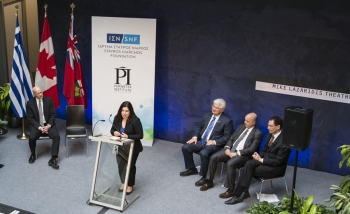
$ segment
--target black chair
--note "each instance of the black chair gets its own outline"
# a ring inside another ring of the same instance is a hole
[[[271,183],[271,188],[273,188],[273,186],[272,181],[278,179],[284,179],[287,195],[288,193],[288,188],[285,176],[286,171],[287,167],[287,161],[284,167],[283,173],[280,175],[273,178],[269,178],[255,177],[254,178],[260,182],[261,182],[261,185],[259,195],[259,203],[261,203],[261,194],[262,190],[263,182],[268,181],[272,182]]]
[[[68,159],[68,146],[69,140],[67,139],[85,138],[86,146],[86,150],[87,156],[89,156],[88,151],[88,141],[87,130],[85,126],[85,115],[84,106],[82,105],[71,105],[66,107],[66,134],[65,139],[66,151],[66,155]]]
[[[49,140],[50,139],[48,135],[46,134],[41,134],[41,135],[38,140]],[[37,151],[35,152],[36,156],[36,159],[38,159]]]

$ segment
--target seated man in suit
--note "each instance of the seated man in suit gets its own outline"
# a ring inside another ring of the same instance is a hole
[[[225,193],[220,194],[219,198],[227,198],[232,197],[235,185],[236,169],[244,166],[247,161],[252,159],[252,154],[258,151],[263,138],[263,134],[256,125],[257,115],[254,113],[250,113],[245,116],[244,124],[239,125],[228,141],[223,149],[215,153],[210,159],[209,167],[208,172],[206,178],[206,183],[199,190],[204,191],[214,186],[213,180],[217,167],[218,162],[227,162],[227,175],[225,185],[226,188],[228,188]]]
[[[212,111],[204,114],[201,121],[198,125],[194,133],[192,138],[185,143],[182,148],[182,152],[184,157],[185,166],[188,171],[181,172],[179,176],[186,176],[190,175],[199,174],[195,166],[193,158],[193,153],[199,153],[201,161],[201,167],[200,174],[202,177],[200,180],[196,182],[195,186],[201,186],[204,184],[210,158],[211,155],[223,148],[233,131],[233,121],[223,112],[226,106],[226,102],[222,99],[214,99],[212,107]]]
[[[28,100],[26,107],[27,118],[30,124],[31,129],[29,139],[29,146],[31,151],[31,155],[29,159],[29,163],[34,163],[36,158],[35,152],[36,150],[36,142],[42,134],[46,134],[53,140],[51,153],[53,157],[48,161],[49,166],[51,166],[55,169],[60,168],[57,164],[56,158],[58,157],[60,138],[58,131],[55,125],[55,112],[54,105],[52,99],[48,97],[44,97],[41,88],[36,85],[33,89],[34,98]]]
[[[242,175],[241,175],[233,196],[232,198],[225,202],[225,204],[233,205],[244,201],[245,199],[250,198],[249,187],[252,177],[257,177],[272,178],[280,175],[283,173],[284,167],[289,157],[291,151],[289,148],[282,146],[282,140],[283,136],[281,130],[283,126],[283,120],[278,116],[274,116],[270,118],[268,124],[268,128],[269,134],[267,135],[265,144],[263,150],[259,154],[255,153],[252,155],[253,159],[246,162]]]

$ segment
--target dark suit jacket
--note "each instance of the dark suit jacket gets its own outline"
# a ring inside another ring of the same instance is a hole
[[[26,107],[27,118],[32,128],[38,129],[40,126],[39,112],[35,97],[29,100],[28,101]],[[46,123],[51,125],[51,127],[55,126],[55,110],[53,102],[51,98],[49,97],[45,97],[45,95],[42,99],[43,111]]]
[[[239,151],[241,156],[251,156],[253,153],[258,151],[261,143],[262,141],[263,135],[261,131],[255,126],[249,134],[244,145],[244,147],[243,149]],[[231,136],[227,143],[226,143],[225,147],[228,146],[231,150],[234,143],[239,137],[246,128],[244,124],[242,124],[238,126],[238,127],[235,131]]]
[[[128,138],[134,140],[134,151],[137,152],[141,152],[143,151],[143,147],[141,143],[141,139],[143,138],[143,128],[141,122],[139,118],[135,116],[135,118],[131,121],[126,123],[124,130],[124,133],[128,135]],[[113,125],[115,125],[111,127],[110,133],[114,136],[114,132],[119,130],[122,125],[122,121],[118,121],[116,116],[115,116],[113,121]]]
[[[215,140],[216,142],[216,146],[221,147],[223,147],[229,138],[233,131],[233,121],[224,113],[222,113],[219,119],[216,123],[213,129],[209,138],[211,140]],[[198,141],[201,141],[201,138],[211,119],[213,115],[212,112],[208,112],[203,115],[201,122],[198,125],[193,136],[196,136]]]
[[[281,133],[275,140],[273,144],[269,148],[268,144],[272,135],[273,134],[268,134],[266,138],[266,141],[263,149],[259,154],[262,159],[263,157],[263,164],[261,165],[268,166],[272,166],[271,169],[275,174],[282,173],[285,165],[287,162],[291,151],[290,148],[285,147],[282,145],[283,133]]]

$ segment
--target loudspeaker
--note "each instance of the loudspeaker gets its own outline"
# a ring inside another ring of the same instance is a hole
[[[312,127],[313,115],[313,109],[302,109],[301,107],[293,106],[285,108],[284,115],[284,122],[283,135],[282,144],[287,147],[302,151],[308,148],[310,144],[311,138]]]

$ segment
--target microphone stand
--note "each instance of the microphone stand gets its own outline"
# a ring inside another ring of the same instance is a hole
[[[116,130],[117,131],[121,134],[122,134],[119,130],[112,122],[110,119],[112,115],[113,114],[110,114],[109,121]],[[120,141],[122,138],[120,134],[120,136]]]
[[[104,120],[98,120],[94,125],[94,126],[92,130],[92,134],[94,137],[94,129],[97,123],[101,121],[104,122],[106,121]]]

